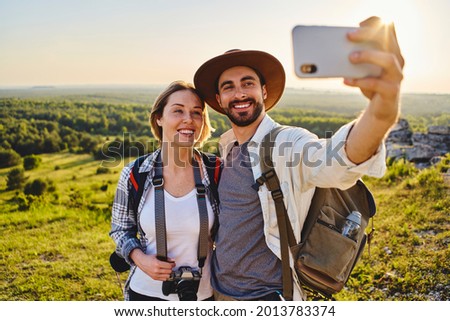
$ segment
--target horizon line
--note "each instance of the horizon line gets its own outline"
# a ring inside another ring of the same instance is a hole
[[[122,88],[126,88],[130,89],[135,88],[141,88],[145,87],[156,88],[160,87],[165,88],[168,84],[138,84],[140,83],[132,84],[110,84],[106,83],[100,84],[87,84],[79,84],[37,85],[0,85],[0,90],[35,90],[58,89],[95,89],[99,88],[103,89]],[[301,87],[286,86],[285,89],[304,91],[330,92],[359,95],[359,93],[353,93],[346,88],[345,89],[333,88],[323,88]],[[406,91],[402,91],[401,94],[418,94],[441,95],[446,95],[450,94],[450,92],[438,91],[434,92]]]

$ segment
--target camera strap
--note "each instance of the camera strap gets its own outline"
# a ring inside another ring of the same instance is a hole
[[[153,179],[153,186],[155,190],[155,218],[156,240],[157,258],[160,260],[167,261],[167,240],[165,214],[164,191],[163,166],[160,153],[156,159],[154,168],[155,172]],[[192,162],[194,174],[195,185],[197,192],[196,194],[200,220],[200,229],[197,256],[199,269],[203,267],[205,262],[208,251],[208,215],[206,201],[206,190],[201,178],[200,170],[200,166],[194,156]]]

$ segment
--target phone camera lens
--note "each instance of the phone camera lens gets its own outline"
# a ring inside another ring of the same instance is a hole
[[[317,68],[316,65],[312,64],[304,64],[300,66],[300,71],[305,74],[312,74],[317,72]]]

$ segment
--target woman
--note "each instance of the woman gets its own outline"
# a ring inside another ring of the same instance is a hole
[[[201,155],[194,147],[200,145],[210,136],[211,128],[205,104],[192,85],[179,81],[173,83],[158,96],[151,111],[150,121],[152,132],[160,143],[160,148],[148,156],[139,167],[139,173],[148,172],[142,197],[137,212],[135,221],[128,205],[130,186],[130,175],[134,162],[123,169],[118,185],[112,211],[112,229],[110,233],[116,244],[116,250],[131,266],[130,273],[125,286],[125,300],[195,300],[195,291],[199,300],[210,300],[212,296],[209,265],[211,244],[208,240],[215,216],[218,210],[217,200],[212,196],[209,177]],[[206,189],[206,203],[200,204],[202,199],[198,197],[200,185]],[[183,277],[173,274],[182,270],[191,271]],[[200,283],[196,271],[201,273]],[[199,240],[199,234],[206,243]],[[200,263],[206,255],[206,262]],[[199,249],[199,244],[203,252],[203,257]]]

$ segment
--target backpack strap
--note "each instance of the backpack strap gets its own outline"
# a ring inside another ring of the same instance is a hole
[[[164,191],[163,166],[160,153],[155,163],[155,175],[153,179],[153,185],[155,193],[155,222],[157,259],[164,261],[167,261],[167,245],[166,222],[165,210]],[[205,187],[202,182],[199,164],[194,156],[192,163],[196,190],[197,202],[200,221],[199,240],[197,254],[198,264],[199,268],[203,268],[208,252],[208,214],[206,200]]]
[[[220,203],[220,200],[218,192],[218,185],[221,175],[223,168],[223,163],[219,157],[213,154],[205,153],[201,153],[203,161],[207,171],[210,182],[210,189],[212,196],[216,199],[217,203]],[[219,226],[219,219],[218,214],[214,213],[215,218],[211,232],[211,238],[214,240],[218,230]]]
[[[214,197],[218,202],[219,200],[218,190],[218,185],[222,171],[223,167],[223,163],[219,157],[213,154],[207,153],[201,153],[203,161],[206,168],[210,182],[210,187]]]
[[[165,208],[164,192],[163,165],[161,159],[161,155],[160,153],[155,161],[154,168],[153,186],[154,190],[154,207],[156,240],[156,256],[159,260],[163,261],[167,261],[167,242],[166,231]]]
[[[193,161],[194,177],[197,193],[196,193],[198,209],[199,213],[200,221],[200,226],[198,248],[198,256],[199,268],[203,268],[207,256],[209,243],[208,240],[208,230],[209,222],[207,206],[206,201],[206,190],[201,178],[200,167],[197,161],[194,156]]]
[[[293,282],[290,265],[289,252],[289,243],[293,242],[296,243],[295,239],[284,202],[279,180],[274,168],[272,158],[272,153],[277,135],[287,127],[279,126],[271,130],[264,138],[260,146],[261,177],[257,179],[254,188],[259,186],[265,183],[273,198],[275,205],[280,238],[280,244],[282,267],[283,297],[287,300],[293,300]]]
[[[140,167],[145,160],[151,154],[147,154],[140,157],[136,159],[134,163],[131,171],[129,176],[128,189],[128,213],[130,213],[130,208],[134,219],[137,223],[137,212],[141,198],[143,193],[145,182],[148,172],[144,172],[140,173],[139,170]],[[110,256],[110,263],[111,267],[115,270],[116,274],[119,273],[124,272],[130,269],[130,265],[126,262],[124,258],[119,255],[115,250]],[[118,277],[119,284],[121,285],[120,278]]]
[[[134,219],[137,220],[137,214],[139,205],[144,189],[145,181],[149,172],[144,172],[140,173],[139,170],[140,167],[143,163],[150,155],[150,154],[137,158],[133,165],[132,169],[130,173],[129,182],[129,207],[131,206],[133,213]]]

